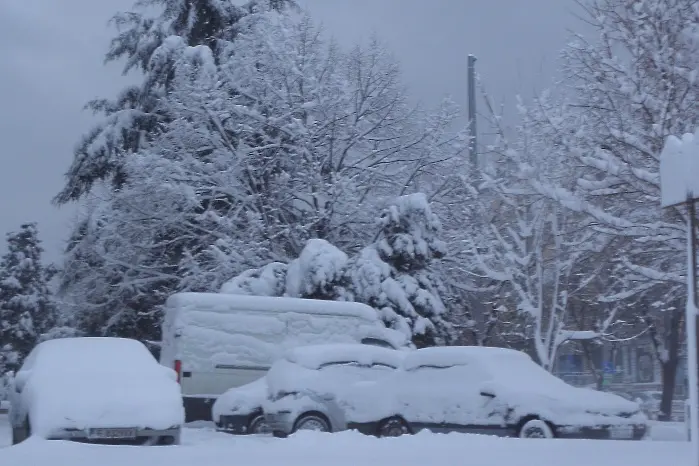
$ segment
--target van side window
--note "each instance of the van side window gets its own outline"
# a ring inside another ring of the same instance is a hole
[[[361,340],[362,345],[363,344],[382,347],[392,349],[396,349],[393,345],[388,342],[387,341],[376,338],[369,337]]]

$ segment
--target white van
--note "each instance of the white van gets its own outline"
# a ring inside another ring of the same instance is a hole
[[[178,293],[168,297],[162,330],[161,364],[176,370],[182,388],[187,422],[211,419],[211,406],[217,397],[228,389],[245,385],[262,377],[273,363],[289,348],[311,344],[338,343],[363,343],[395,348],[405,347],[410,343],[403,334],[385,327],[374,309],[361,303],[210,293]]]

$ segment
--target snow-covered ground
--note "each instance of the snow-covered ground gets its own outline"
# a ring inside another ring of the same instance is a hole
[[[124,466],[159,465],[178,466],[205,465],[209,466],[228,465],[234,463],[276,466],[282,464],[293,466],[379,464],[408,466],[430,464],[454,464],[455,459],[474,458],[479,466],[530,465],[540,466],[554,457],[558,466],[616,466],[623,464],[638,466],[656,466],[660,464],[686,464],[690,456],[689,443],[664,441],[682,439],[680,425],[666,424],[654,427],[654,433],[663,433],[653,442],[566,440],[523,440],[459,434],[442,435],[425,433],[397,438],[378,439],[351,432],[333,434],[303,432],[286,439],[259,436],[235,437],[215,432],[208,424],[200,424],[194,428],[187,428],[183,436],[183,445],[178,447],[108,447],[32,439],[20,445],[2,450],[0,463],[4,466],[53,466],[57,465],[86,466]],[[0,416],[0,445],[7,445],[10,439],[6,416]]]

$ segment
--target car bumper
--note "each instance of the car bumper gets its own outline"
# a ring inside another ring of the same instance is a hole
[[[272,432],[276,435],[288,435],[292,433],[294,425],[295,418],[291,412],[283,411],[272,413],[265,413],[265,421]]]
[[[248,427],[250,416],[249,414],[241,415],[221,415],[216,425],[218,431],[236,435],[244,435],[248,434]]]
[[[640,440],[644,438],[649,430],[647,424],[629,424],[627,425],[591,426],[562,426],[556,428],[556,435],[558,438],[579,439],[614,440]]]
[[[53,432],[46,438],[49,440],[68,440],[87,443],[109,444],[130,445],[142,445],[146,444],[153,445],[176,445],[180,443],[181,427],[173,427],[168,429],[137,429],[135,437],[123,438],[96,438],[90,435],[89,429],[61,429]]]

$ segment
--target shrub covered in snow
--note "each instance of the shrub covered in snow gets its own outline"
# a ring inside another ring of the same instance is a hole
[[[283,296],[285,292],[286,280],[288,265],[278,262],[272,262],[260,268],[247,270],[223,284],[220,290],[221,293],[230,294],[238,294],[260,296]]]
[[[23,224],[18,232],[8,234],[7,239],[8,251],[0,262],[0,341],[3,345],[0,349],[0,374],[10,370],[16,370],[36,343],[39,335],[53,326],[57,318],[57,312],[48,288],[46,270],[41,262],[42,249],[36,223]]]
[[[286,279],[286,295],[292,297],[300,297],[314,299],[336,299],[340,295],[339,285],[344,275],[344,270],[348,259],[346,254],[325,240],[319,239],[311,239],[306,244],[299,257],[291,262],[288,269]]]
[[[400,197],[383,211],[378,223],[380,228],[376,241],[350,257],[329,242],[321,239],[312,239],[307,242],[300,255],[287,265],[275,262],[258,269],[251,269],[226,282],[221,289],[222,293],[268,296],[285,296],[315,299],[355,301],[364,303],[376,309],[387,326],[402,332],[420,347],[447,343],[451,336],[451,327],[445,320],[446,308],[442,301],[443,285],[431,269],[432,262],[445,256],[445,246],[439,237],[441,230],[439,219],[433,213],[425,196],[418,193]]]

